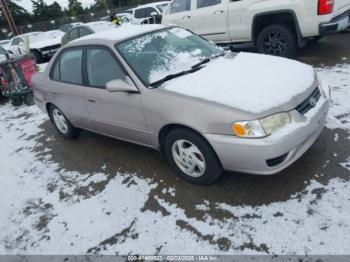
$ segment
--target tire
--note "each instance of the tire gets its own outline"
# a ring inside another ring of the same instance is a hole
[[[43,61],[42,55],[37,51],[36,50],[32,50],[31,53],[34,57],[37,64],[38,63],[42,63]]]
[[[66,117],[62,112],[62,111],[52,104],[49,108],[49,116],[51,121],[60,135],[67,139],[73,139],[77,137],[79,133],[79,129],[75,128]],[[61,120],[59,122],[58,118],[59,119]]]
[[[216,154],[206,140],[196,133],[188,129],[180,128],[171,131],[166,137],[164,145],[165,156],[168,162],[178,175],[191,183],[199,185],[209,185],[215,182],[221,175],[223,171],[221,164]],[[179,156],[181,153],[179,149],[181,147],[185,156],[179,160]],[[190,176],[189,172],[191,169],[194,169]],[[183,159],[187,160],[184,163]]]
[[[34,104],[34,99],[33,94],[28,94],[26,95],[25,95],[23,99],[25,104],[28,106],[30,106]]]
[[[281,24],[273,24],[266,27],[259,33],[256,44],[258,53],[260,53],[284,57],[291,58],[295,57],[297,49],[297,44],[295,35],[292,31],[287,25]]]
[[[14,96],[16,97],[12,97],[11,100],[11,104],[14,106],[21,106],[23,104],[23,100],[22,96]]]

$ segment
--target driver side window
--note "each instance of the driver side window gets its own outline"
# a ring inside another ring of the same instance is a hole
[[[126,75],[121,67],[121,66],[113,56],[107,49],[103,48],[88,48],[87,51],[87,73],[88,79],[90,86],[100,88],[105,88],[106,82],[117,79],[124,80],[126,79]]]

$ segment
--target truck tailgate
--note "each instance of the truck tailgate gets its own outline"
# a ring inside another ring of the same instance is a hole
[[[350,0],[334,0],[335,4],[334,5],[334,12],[335,16],[339,15],[339,14],[348,10],[350,10]]]

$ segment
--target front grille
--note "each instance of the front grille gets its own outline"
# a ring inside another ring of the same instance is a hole
[[[287,153],[285,154],[280,156],[276,158],[266,160],[266,162],[269,167],[273,167],[278,165],[285,161],[289,153]]]
[[[58,43],[58,45],[50,46],[42,48],[41,49],[42,51],[46,51],[55,50],[61,47],[60,46]]]
[[[321,96],[321,93],[318,87],[316,87],[316,89],[312,92],[310,96],[305,99],[302,103],[298,105],[295,109],[297,111],[301,114],[303,115],[305,114],[314,107],[315,107]]]

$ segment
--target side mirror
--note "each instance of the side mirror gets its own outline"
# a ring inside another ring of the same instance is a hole
[[[159,14],[157,12],[153,11],[153,13],[152,11],[150,15],[153,16],[157,16]]]
[[[106,90],[110,92],[139,92],[139,91],[135,86],[131,84],[126,81],[118,79],[114,79],[116,80],[112,80],[106,83]]]

